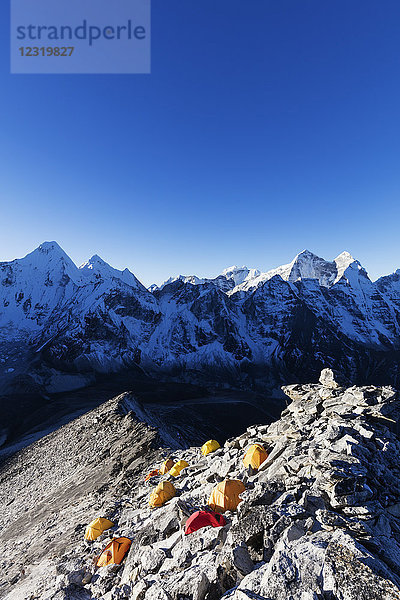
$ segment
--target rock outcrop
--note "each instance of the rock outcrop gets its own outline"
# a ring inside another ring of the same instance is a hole
[[[42,502],[42,542],[53,535],[50,528],[58,525],[60,517],[80,523],[62,551],[62,534],[57,541],[57,551],[44,552],[33,566],[30,547],[33,537],[29,531],[32,507],[24,513],[21,505],[0,533],[0,540],[10,553],[16,538],[20,558],[22,544],[25,552],[23,570],[4,586],[9,600],[32,598],[66,600],[244,600],[248,598],[259,600],[400,600],[400,445],[397,422],[400,415],[400,399],[391,387],[342,387],[330,371],[324,371],[318,384],[288,386],[283,389],[292,401],[279,420],[269,425],[254,425],[239,437],[227,440],[222,448],[204,457],[197,447],[175,452],[174,458],[187,460],[189,466],[173,481],[178,495],[161,508],[150,509],[147,498],[160,476],[142,484],[145,472],[168,454],[168,450],[141,455],[132,450],[132,461],[125,465],[122,459],[134,437],[120,434],[123,451],[114,442],[111,455],[120,457],[114,469],[105,473],[103,484],[113,493],[106,492],[102,502],[84,503],[72,494],[73,475],[58,493],[58,518],[50,501]],[[190,513],[204,506],[213,487],[225,478],[242,480],[247,485],[237,511],[225,513],[227,524],[219,528],[203,528],[187,536],[183,535],[183,524]],[[94,569],[93,561],[111,536],[126,536],[134,540],[123,565]],[[84,526],[101,510],[117,524],[90,545],[82,539]],[[258,443],[269,449],[269,455],[257,472],[244,469],[243,457],[248,445]],[[24,457],[16,457],[14,467],[21,473],[3,472],[2,486],[9,484],[9,494],[26,470],[26,456],[34,458],[36,450],[32,446]],[[154,444],[154,433],[134,421],[133,414],[117,417],[134,429],[136,444],[140,444],[139,435]],[[93,440],[108,421],[105,414],[93,431]],[[145,459],[146,464],[139,477],[139,462]],[[98,460],[111,460],[100,452]],[[17,531],[25,523],[24,536]]]

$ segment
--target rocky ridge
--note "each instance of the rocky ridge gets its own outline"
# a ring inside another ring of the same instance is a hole
[[[135,484],[142,479],[142,469],[160,459],[158,435],[157,431],[138,421],[127,408],[125,402],[129,395],[125,394],[109,401],[57,430],[17,453],[0,466],[0,543],[2,550],[0,561],[0,598],[5,597],[12,588],[11,597],[17,599],[51,597],[45,594],[56,582],[58,574],[56,566],[64,563],[65,557],[82,537],[88,514],[100,512],[114,512],[119,504],[121,495],[126,495]]]
[[[269,426],[255,425],[238,437],[227,441],[221,449],[203,458],[198,447],[174,452],[174,458],[187,460],[189,465],[174,482],[178,495],[159,509],[149,509],[148,497],[158,477],[146,486],[143,482],[145,472],[168,455],[168,451],[150,451],[139,475],[138,458],[133,458],[135,469],[126,467],[120,460],[130,445],[121,433],[121,454],[116,444],[117,468],[104,477],[104,485],[113,489],[114,499],[105,491],[102,504],[86,502],[76,517],[80,522],[62,556],[60,547],[57,557],[41,557],[50,563],[26,566],[25,573],[19,572],[6,598],[10,600],[30,598],[45,600],[224,600],[356,600],[400,599],[400,445],[398,430],[400,403],[398,394],[390,387],[347,387],[338,383],[330,370],[323,370],[318,384],[294,385],[283,387],[291,401],[279,420]],[[226,478],[243,480],[247,486],[237,511],[225,514],[228,524],[221,528],[205,528],[184,537],[182,526],[190,512],[204,506],[214,485]],[[134,542],[122,567],[93,568],[93,557],[101,551],[110,536],[129,536]],[[83,526],[98,514],[102,509],[117,525],[92,544],[82,541]],[[251,443],[260,443],[269,449],[269,456],[256,473],[244,470],[243,454]],[[139,431],[148,441],[154,437],[129,414],[118,418],[127,421],[136,433],[134,438],[140,446]],[[54,512],[47,501],[47,514],[43,515],[43,530]],[[29,547],[24,536],[18,544],[25,543],[25,563],[29,565]],[[3,473],[1,488],[10,479],[10,471]],[[9,541],[15,524],[8,523]],[[119,410],[126,405],[122,396],[118,401]],[[98,427],[108,425],[105,414]],[[0,537],[4,545],[4,528]]]

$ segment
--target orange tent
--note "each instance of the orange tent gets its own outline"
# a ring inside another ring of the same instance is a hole
[[[101,567],[113,564],[120,564],[129,550],[132,542],[131,540],[125,537],[115,538],[105,547],[96,564],[97,567]]]
[[[243,459],[243,463],[247,469],[250,465],[253,469],[257,470],[263,462],[267,459],[268,455],[267,451],[259,444],[252,444],[247,451]]]
[[[152,477],[158,476],[160,473],[161,472],[157,469],[154,470],[148,473],[144,480],[145,482],[149,481]]]
[[[215,512],[220,513],[227,511],[234,511],[242,500],[238,495],[245,491],[245,486],[241,480],[231,480],[227,479],[219,483],[212,491],[209,499],[208,504]]]
[[[176,492],[175,488],[171,482],[165,481],[161,481],[157,486],[151,494],[149,500],[149,505],[154,508],[161,506],[174,497]]]
[[[165,475],[174,465],[174,461],[170,458],[168,458],[163,464],[160,470],[160,474],[163,475]]]

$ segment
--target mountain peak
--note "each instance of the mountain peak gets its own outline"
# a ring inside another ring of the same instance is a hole
[[[348,251],[343,251],[338,257],[333,260],[336,265],[337,271],[337,275],[335,279],[335,282],[339,281],[342,277],[346,276],[347,277],[352,270],[355,274],[361,271],[366,275],[367,275],[360,262],[353,257]]]
[[[109,266],[99,255],[95,254],[85,263],[84,263],[78,268],[82,269],[86,269],[85,268],[89,269],[93,269],[97,266]]]
[[[231,277],[233,274],[244,271],[249,271],[248,267],[245,266],[239,267],[235,265],[231,265],[233,266],[228,267],[221,272],[221,275],[228,277]]]
[[[353,256],[347,251],[344,251],[338,255],[335,260],[336,261],[338,261],[340,259],[345,260],[349,260],[353,261],[355,260]]]
[[[67,254],[59,244],[55,241],[46,241],[41,243],[37,248],[24,257],[24,260],[29,257],[34,258],[35,256],[46,257],[51,260],[62,258],[67,262],[73,263]]]
[[[278,274],[282,275],[282,278],[292,282],[304,279],[318,279],[322,285],[326,285],[330,281],[333,264],[326,261],[309,250],[305,249],[297,255],[289,265],[285,265],[278,269]]]
[[[20,264],[26,266],[30,266],[36,269],[43,270],[47,272],[60,270],[67,273],[74,281],[79,274],[77,267],[57,242],[53,241],[48,242],[46,241],[41,244],[34,250],[21,259],[17,259]]]
[[[356,263],[359,265],[361,264],[347,251],[343,251],[342,253],[337,256],[334,260],[338,268],[339,269],[344,268],[342,267],[346,268],[351,265],[349,264]]]
[[[51,252],[55,252],[65,254],[65,253],[58,243],[55,241],[46,241],[39,245],[39,246],[36,250],[39,252],[47,254]]]
[[[141,285],[136,278],[133,273],[126,268],[122,271],[114,268],[108,263],[102,259],[99,255],[95,254],[86,262],[81,265],[79,269],[83,276],[96,279],[94,280],[103,280],[118,279],[131,286],[136,288],[141,287]]]
[[[250,269],[246,266],[239,267],[234,265],[223,270],[220,276],[224,277],[228,280],[232,280],[236,286],[243,284],[246,280],[253,279],[259,275],[260,275],[260,271],[256,269]]]
[[[317,259],[321,260],[317,255],[307,249],[304,249],[304,250],[297,254],[293,262],[300,258],[304,258],[309,259],[317,258]]]
[[[89,262],[97,262],[103,264],[105,264],[105,262],[99,255],[95,254],[89,259]]]

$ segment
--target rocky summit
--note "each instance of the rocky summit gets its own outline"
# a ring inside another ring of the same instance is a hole
[[[323,371],[318,384],[284,386],[284,391],[291,400],[280,419],[270,425],[254,425],[237,438],[228,439],[222,447],[204,457],[196,446],[173,452],[173,458],[190,463],[177,477],[157,475],[144,484],[145,473],[158,467],[171,451],[161,447],[156,431],[139,422],[131,411],[128,393],[113,399],[20,452],[2,466],[0,486],[1,597],[10,600],[299,600],[400,600],[400,442],[398,436],[399,394],[390,387],[346,387],[328,370]],[[236,511],[223,513],[227,523],[221,527],[204,527],[186,536],[182,527],[190,514],[204,507],[214,487],[225,479],[240,479],[246,487]],[[122,564],[95,568],[94,561],[111,538],[125,536],[133,542]],[[161,479],[171,481],[178,492],[161,508],[149,508],[149,496]],[[84,541],[85,526],[99,515],[111,519],[115,525],[92,542]],[[244,468],[243,456],[251,444],[261,444],[269,454],[257,471]]]

